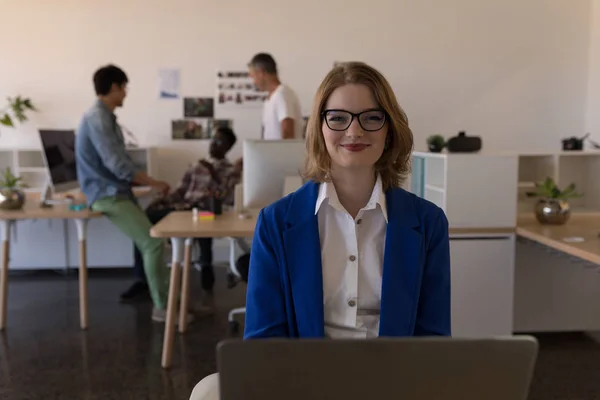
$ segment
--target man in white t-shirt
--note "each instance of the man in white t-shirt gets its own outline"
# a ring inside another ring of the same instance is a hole
[[[253,79],[255,84],[259,90],[268,92],[268,97],[264,104],[263,114],[262,119],[263,139],[269,140],[288,139],[298,139],[302,138],[303,122],[300,104],[298,97],[292,89],[279,81],[276,62],[270,54],[264,53],[259,53],[254,56],[248,65],[250,75]]]

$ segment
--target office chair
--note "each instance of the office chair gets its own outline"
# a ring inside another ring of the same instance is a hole
[[[229,264],[230,272],[229,287],[232,288],[236,286],[240,279],[247,284],[250,256],[250,249],[246,242],[243,238],[233,238],[229,237],[230,245]],[[230,310],[228,315],[229,329],[232,334],[237,334],[239,331],[239,323],[235,319],[235,315],[243,315],[246,311],[246,307],[241,307]],[[238,258],[236,254],[236,243],[244,253],[244,254]]]

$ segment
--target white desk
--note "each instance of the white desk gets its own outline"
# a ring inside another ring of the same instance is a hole
[[[67,205],[56,205],[50,208],[39,208],[39,196],[31,195],[27,199],[23,209],[10,211],[0,210],[0,232],[2,236],[2,264],[0,268],[0,331],[6,329],[7,319],[8,274],[10,255],[10,236],[11,228],[17,221],[30,220],[74,220],[77,229],[80,301],[80,325],[83,330],[88,328],[87,285],[87,226],[89,220],[103,217],[102,213],[92,211],[87,209],[82,211],[70,211]],[[133,192],[139,197],[148,196],[151,192],[149,188],[139,188]],[[28,244],[34,251],[36,243],[28,242]],[[77,196],[78,201],[86,201],[82,196]]]

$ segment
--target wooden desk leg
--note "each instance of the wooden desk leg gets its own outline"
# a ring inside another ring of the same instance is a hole
[[[188,303],[189,301],[189,282],[190,272],[192,239],[185,239],[184,261],[183,266],[182,291],[180,304],[179,325],[179,333],[185,333],[187,326]]]
[[[2,235],[2,263],[0,271],[0,331],[4,330],[6,326],[7,314],[8,269],[10,256],[10,229],[14,221],[10,220],[0,220],[0,227]]]
[[[87,234],[87,219],[75,219],[77,230],[79,245],[79,288],[80,310],[80,323],[81,329],[88,329],[88,282],[87,259],[86,232]]]
[[[170,278],[167,312],[163,344],[162,361],[161,363],[163,368],[169,368],[172,363],[172,355],[175,329],[175,322],[177,307],[177,303],[180,289],[181,265],[184,242],[184,238],[171,238],[172,250],[172,262]]]

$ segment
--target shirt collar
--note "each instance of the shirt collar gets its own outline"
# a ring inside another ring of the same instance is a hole
[[[321,206],[327,198],[329,206],[331,206],[340,211],[347,212],[341,204],[337,195],[334,185],[330,182],[323,182],[320,186],[315,209],[315,214],[317,214]],[[378,204],[387,223],[388,220],[386,203],[386,199],[382,184],[381,177],[378,175],[377,179],[370,198],[367,204],[362,210],[368,210],[375,209]]]
[[[104,112],[109,115],[112,119],[116,121],[116,114],[107,107],[102,100],[98,99],[96,101],[96,107],[97,107]]]

